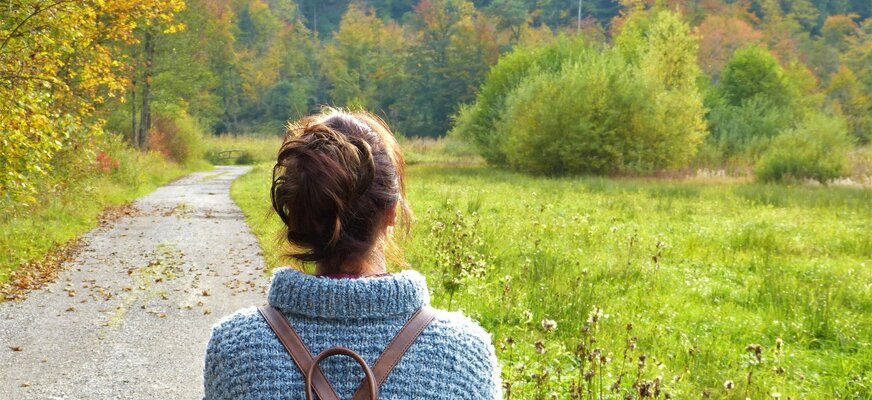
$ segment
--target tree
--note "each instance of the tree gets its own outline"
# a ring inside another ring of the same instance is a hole
[[[735,51],[744,46],[751,44],[760,44],[762,40],[762,34],[742,18],[713,14],[707,16],[696,29],[700,39],[699,64],[705,73],[710,76],[713,82],[717,82],[721,71],[726,63]]]
[[[723,69],[718,87],[720,93],[727,102],[736,106],[752,98],[762,98],[777,106],[787,106],[793,100],[787,79],[785,78],[783,70],[776,59],[765,49],[759,46],[751,45],[737,50]]]
[[[472,3],[464,0],[422,0],[415,8],[412,24],[415,30],[414,43],[411,47],[406,69],[410,77],[402,96],[405,100],[397,105],[398,113],[405,116],[399,122],[400,131],[413,136],[443,136],[451,127],[451,118],[457,111],[460,104],[471,102],[478,86],[484,78],[491,64],[495,62],[499,52],[499,43],[493,40],[494,23],[482,14],[475,11]]]
[[[836,112],[845,119],[847,130],[859,143],[867,143],[872,137],[872,99],[863,89],[853,72],[843,65],[838,72],[832,76],[827,92],[827,96]]]
[[[93,137],[101,135],[104,121],[92,117],[93,111],[108,98],[122,93],[128,82],[124,73],[123,46],[139,41],[130,28],[141,22],[161,24],[171,31],[175,25],[173,16],[185,7],[181,0],[147,0],[95,1],[32,0],[24,3],[10,2],[0,8],[0,109],[0,129],[4,132],[0,154],[0,190],[8,201],[33,201],[34,186],[38,177],[46,175],[52,168],[52,160],[59,151],[77,152],[74,157],[87,160]]]
[[[546,45],[539,47],[518,46],[510,53],[502,57],[489,74],[476,95],[474,103],[461,109],[451,134],[468,140],[475,144],[480,154],[490,163],[496,165],[505,165],[507,162],[503,148],[506,137],[505,133],[497,129],[500,119],[504,116],[507,97],[530,76],[537,73],[553,73],[558,71],[570,60],[580,57],[590,50],[581,37],[571,38],[562,36]]]

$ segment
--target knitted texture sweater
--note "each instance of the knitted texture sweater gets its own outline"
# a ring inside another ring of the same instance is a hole
[[[288,268],[275,270],[267,301],[284,314],[314,356],[331,346],[345,346],[357,352],[371,366],[416,310],[429,303],[429,295],[424,276],[410,270],[379,278],[335,279],[311,276]],[[500,370],[490,337],[477,323],[459,313],[436,310],[436,317],[411,346],[381,386],[379,393],[381,399],[501,399]],[[205,399],[305,399],[305,389],[302,374],[259,312],[254,307],[241,310],[221,320],[213,329],[206,353],[204,375]],[[349,399],[365,376],[361,368],[349,357],[340,356],[327,358],[319,365],[341,399]]]

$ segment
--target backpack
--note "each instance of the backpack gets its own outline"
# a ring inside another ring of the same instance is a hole
[[[365,400],[367,393],[370,400],[378,400],[378,389],[411,345],[435,317],[432,308],[425,306],[420,308],[399,331],[379,357],[371,369],[362,357],[352,350],[341,346],[330,347],[313,358],[310,352],[283,314],[276,308],[269,306],[259,306],[258,310],[292,358],[305,380],[306,400],[312,400],[313,390],[320,400],[339,400],[337,392],[327,380],[318,364],[328,357],[339,355],[350,356],[364,371],[365,377],[354,393],[353,400]]]

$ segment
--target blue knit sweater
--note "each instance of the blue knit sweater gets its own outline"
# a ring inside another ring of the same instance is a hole
[[[430,304],[425,278],[417,272],[408,270],[385,277],[353,279],[336,279],[316,277],[285,268],[275,271],[268,298],[269,304],[281,310],[314,356],[332,345],[347,347],[360,354],[371,367],[390,341],[418,308]],[[477,323],[461,314],[437,310],[435,318],[402,358],[380,388],[380,399],[501,399],[500,370],[490,337]],[[256,308],[247,308],[226,317],[213,328],[205,359],[205,399],[305,399],[303,376]],[[321,368],[342,399],[349,399],[364,377],[362,370],[350,357],[329,357],[321,363]]]

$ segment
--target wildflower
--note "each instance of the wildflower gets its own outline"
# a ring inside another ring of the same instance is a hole
[[[754,353],[754,355],[758,362],[762,361],[762,346],[758,344],[750,344],[746,346],[745,350],[748,352]]]
[[[584,342],[582,342],[578,344],[576,350],[576,356],[580,357],[578,358],[582,358],[585,356],[586,352],[586,350]]]
[[[653,383],[647,380],[643,380],[637,384],[637,390],[639,394],[640,398],[649,398],[653,397]]]
[[[776,342],[776,349],[777,351],[781,351],[783,345],[783,341],[781,338],[777,338],[775,344]]]
[[[594,377],[595,373],[592,369],[587,371],[586,371],[584,375],[584,379],[587,381],[589,381]]]
[[[595,325],[598,321],[603,315],[603,310],[597,306],[594,306],[592,311],[589,313],[588,318],[588,323],[591,325]]]
[[[781,396],[780,392],[775,392],[774,390],[771,394],[772,397],[776,399],[780,398]]]
[[[524,310],[522,313],[522,317],[524,320],[529,322],[533,317],[532,312],[528,310]]]
[[[557,322],[553,320],[549,319],[542,319],[541,324],[542,328],[547,332],[549,332],[554,331],[557,327]]]
[[[540,355],[545,353],[546,351],[545,345],[543,341],[541,340],[537,340],[534,345],[535,345],[536,351]]]
[[[785,371],[783,367],[779,366],[773,368],[773,372],[774,372],[779,375],[783,374]]]
[[[726,380],[723,385],[725,390],[730,390],[734,388],[734,382],[731,380]]]

